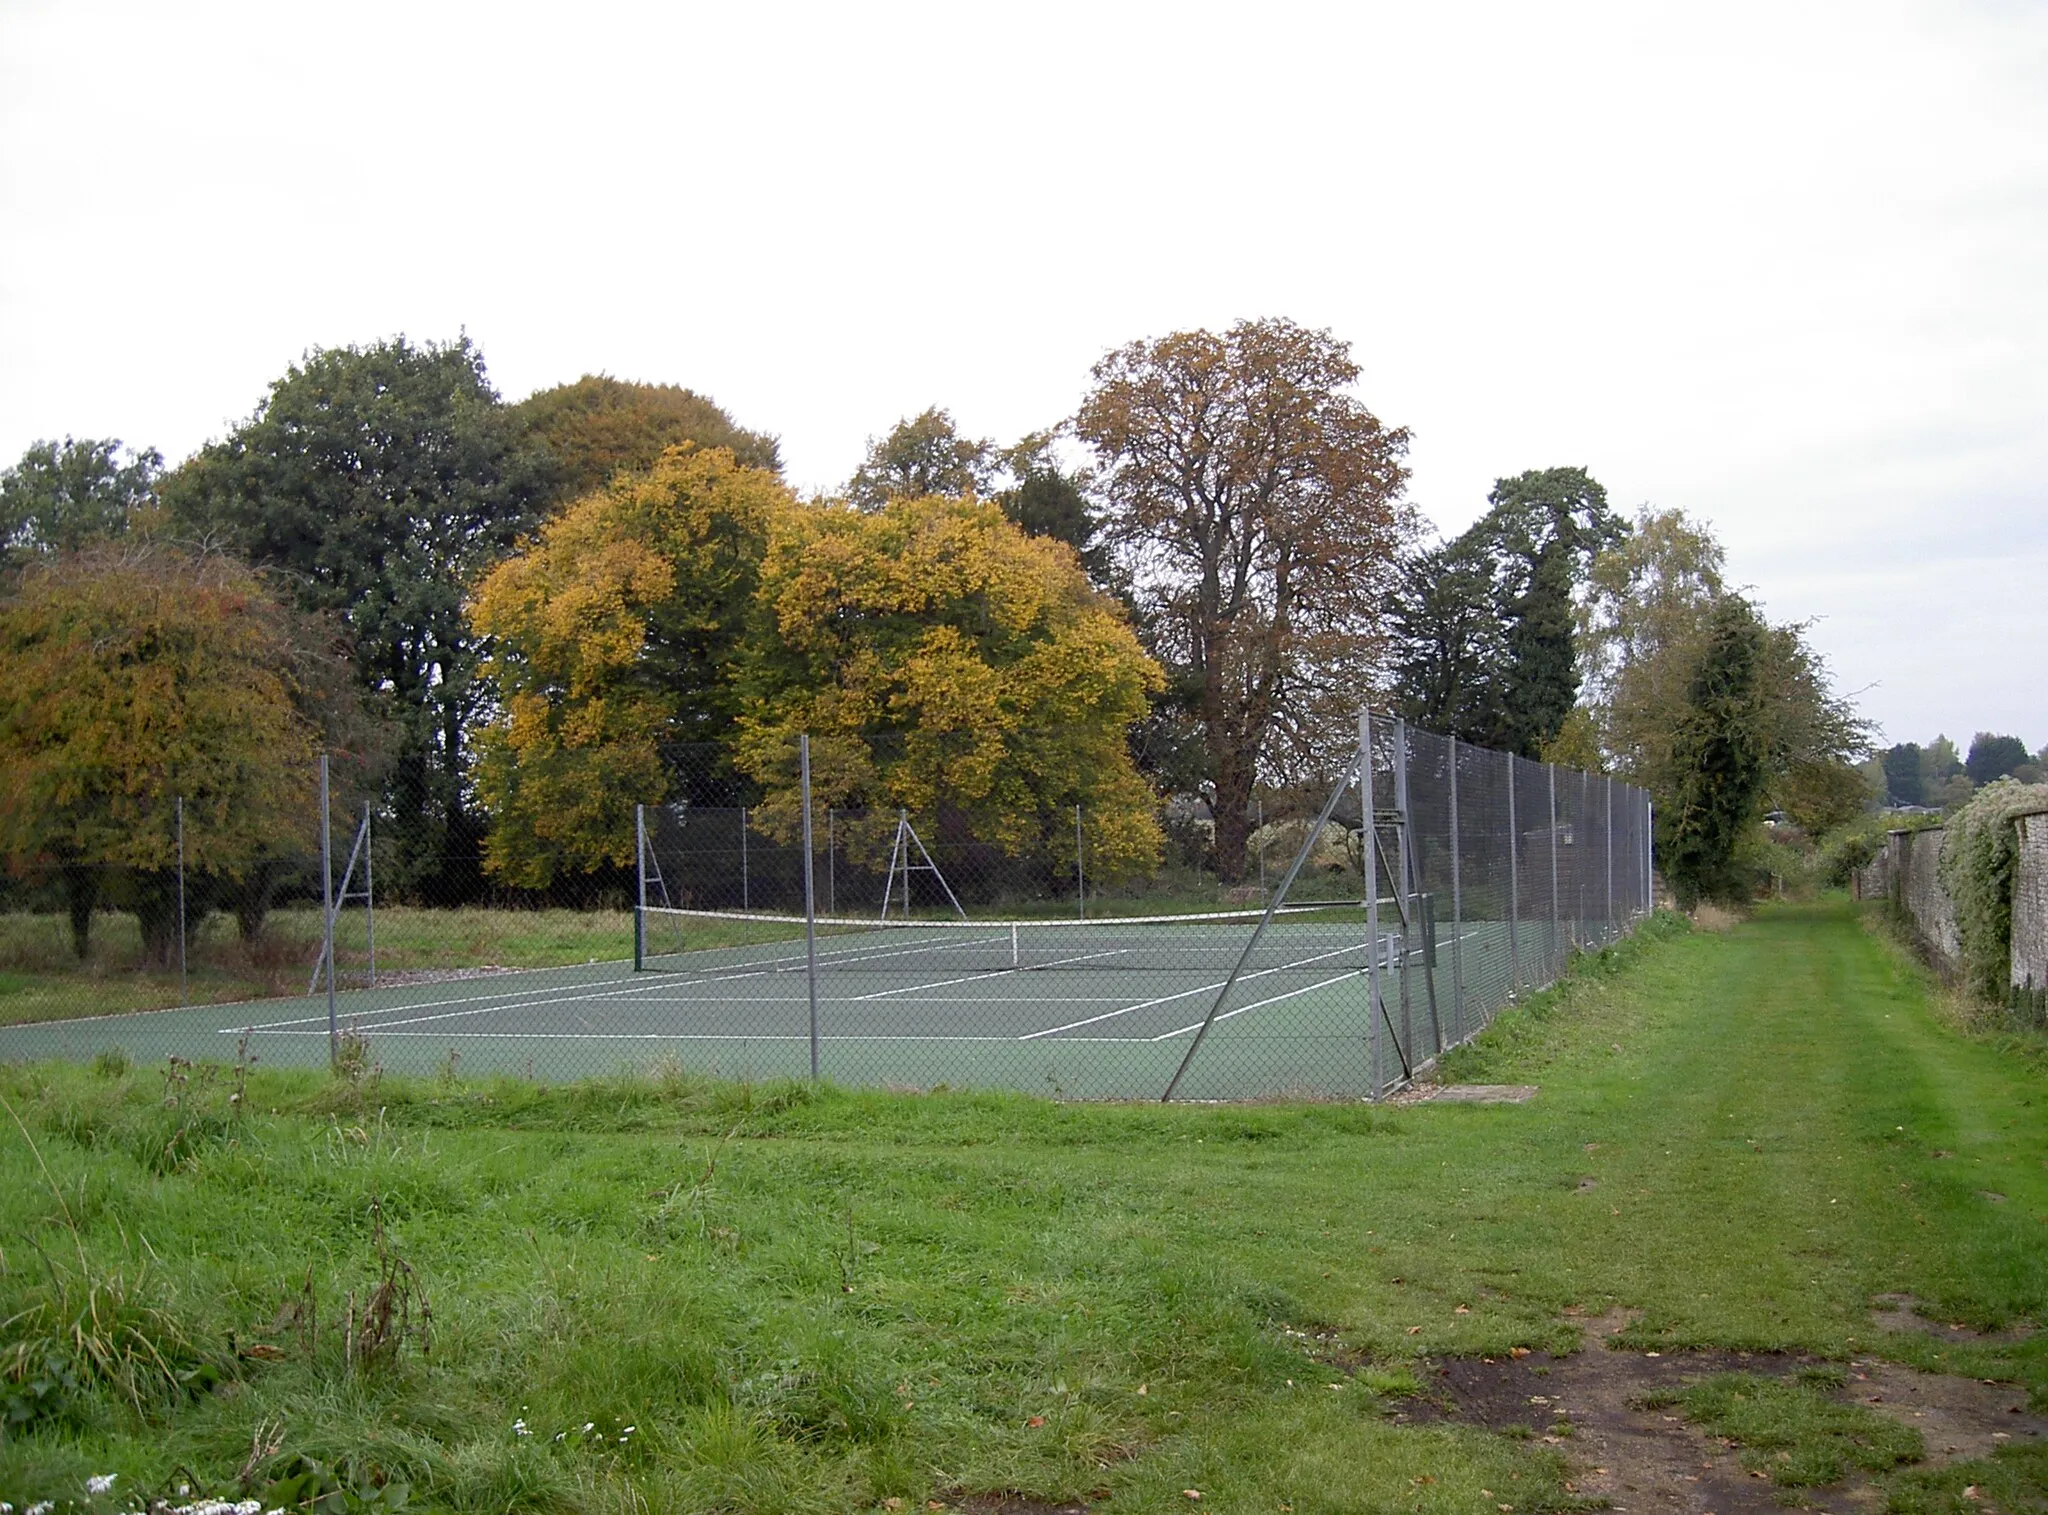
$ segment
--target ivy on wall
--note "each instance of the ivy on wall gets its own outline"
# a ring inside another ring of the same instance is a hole
[[[2007,996],[2011,946],[2013,887],[2018,854],[2017,816],[2048,809],[2048,786],[2026,784],[2003,778],[1983,788],[1947,820],[1937,872],[1951,903],[1962,948],[1962,970],[1966,984],[1979,995],[2002,1002]]]

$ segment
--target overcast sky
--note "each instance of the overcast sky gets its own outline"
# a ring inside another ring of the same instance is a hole
[[[1589,467],[1619,507],[1681,507],[1710,521],[1773,619],[1815,619],[1814,640],[1890,741],[1995,729],[2048,741],[2048,6],[2028,1],[1932,4],[1154,4],[293,5],[0,0],[0,462],[44,436],[117,436],[177,458],[231,426],[308,347],[470,333],[507,399],[589,372],[692,386],[781,440],[792,482],[823,488],[851,472],[868,437],[932,403],[1004,442],[1071,413],[1096,357],[1128,339],[1267,315],[1328,327],[1354,345],[1366,404],[1414,433],[1412,498],[1447,531],[1471,521],[1495,477],[1564,463]]]

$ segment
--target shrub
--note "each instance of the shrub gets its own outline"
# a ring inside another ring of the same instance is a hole
[[[1947,820],[1939,863],[1939,876],[1953,908],[1962,949],[1962,969],[1967,987],[1988,998],[2005,999],[2009,977],[2013,882],[2017,859],[2017,816],[2048,808],[2048,788],[2002,779],[1985,787]]]

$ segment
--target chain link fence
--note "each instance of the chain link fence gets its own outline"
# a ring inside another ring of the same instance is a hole
[[[481,826],[402,819],[391,803],[327,774],[301,834],[231,871],[209,866],[202,827],[165,826],[157,853],[121,863],[18,866],[0,887],[0,1059],[258,1060],[266,1065],[561,1079],[662,1065],[745,1079],[812,1077],[879,1087],[1007,1087],[1072,1098],[1379,1098],[1426,1071],[1440,1052],[1480,1032],[1502,1007],[1557,978],[1572,953],[1610,942],[1650,908],[1650,800],[1639,789],[1363,716],[1312,782],[1260,785],[1243,815],[1221,815],[1201,797],[1150,798],[1102,811],[979,783],[971,796],[936,788],[919,807],[827,803],[800,783],[808,738],[768,784],[736,775],[722,747],[673,750],[668,798],[644,805],[606,860],[524,889],[494,880]]]

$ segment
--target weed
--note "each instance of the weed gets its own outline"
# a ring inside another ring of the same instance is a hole
[[[371,1201],[373,1244],[378,1266],[377,1282],[365,1293],[359,1309],[355,1292],[348,1293],[344,1325],[343,1356],[351,1371],[361,1373],[396,1362],[408,1340],[416,1342],[422,1355],[431,1354],[432,1309],[414,1267],[391,1248],[383,1223],[381,1201]]]

